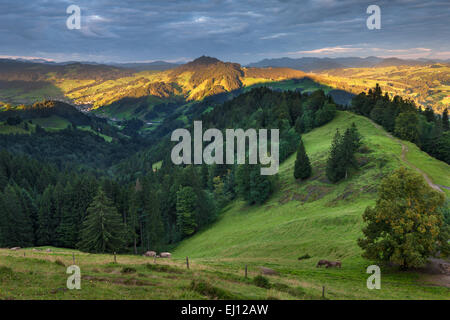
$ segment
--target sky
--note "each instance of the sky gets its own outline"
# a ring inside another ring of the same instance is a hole
[[[196,0],[116,0],[0,0],[0,57],[44,58],[55,61],[146,62],[161,60],[172,62],[185,62],[203,55],[244,64],[268,58],[288,57],[292,58],[307,57],[377,56],[382,57],[450,59],[450,0],[425,1],[419,0],[376,1],[354,0]],[[372,30],[367,29],[366,20],[371,15],[366,12],[368,5],[379,5],[381,12],[381,28]],[[70,30],[65,24],[70,15],[66,11],[70,5],[78,5],[81,11],[81,28]]]

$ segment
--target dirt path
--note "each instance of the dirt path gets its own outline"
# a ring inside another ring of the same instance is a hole
[[[393,136],[388,132],[385,131],[382,127],[371,120],[370,120],[373,125],[377,128],[383,130],[388,137],[396,142],[402,146],[401,161],[403,162],[415,170],[422,175],[430,187],[442,193],[443,193],[443,191],[440,187],[450,190],[450,187],[438,185],[433,183],[432,181],[425,172],[415,166],[407,160],[406,155],[409,151],[407,146],[399,139]]]

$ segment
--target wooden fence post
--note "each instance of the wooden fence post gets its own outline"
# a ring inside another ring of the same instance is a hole
[[[114,252],[114,263],[117,263],[116,256],[116,252]]]
[[[73,265],[75,265],[75,256],[73,252]]]
[[[246,263],[245,268],[245,278],[247,279],[248,268]]]
[[[325,299],[325,286],[322,286],[322,299]]]
[[[189,260],[187,256],[186,258],[186,264],[188,270],[189,268]]]

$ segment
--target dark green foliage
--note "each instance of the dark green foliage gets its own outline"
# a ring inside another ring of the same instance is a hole
[[[252,165],[247,164],[238,166],[236,174],[237,190],[239,195],[243,197],[249,205],[256,204],[261,204],[265,202],[270,196],[274,189],[274,177],[266,175],[261,175],[260,171],[261,167],[260,165]]]
[[[1,281],[10,280],[14,280],[16,277],[15,272],[10,268],[6,266],[0,266],[0,279]]]
[[[261,275],[259,275],[253,278],[253,283],[257,286],[262,288],[269,289],[271,288],[271,285],[268,279],[265,277]]]
[[[410,141],[414,143],[418,142],[419,138],[419,133],[418,128],[419,120],[418,115],[414,112],[409,112],[405,113],[400,113],[395,121],[395,135],[404,140]]]
[[[304,145],[303,141],[300,137],[299,145],[297,151],[296,159],[295,163],[294,172],[294,177],[297,179],[306,179],[310,177],[312,172],[310,161],[307,155]]]
[[[326,170],[326,174],[328,178],[331,182],[336,182],[344,178],[346,173],[346,169],[344,165],[343,155],[342,148],[342,137],[339,131],[337,130],[334,137],[329,155],[327,162]]]
[[[361,145],[361,138],[355,124],[352,123],[351,127],[346,130],[343,136],[340,133],[338,129],[333,139],[333,141],[327,162],[326,173],[328,179],[332,182],[337,182],[343,178],[347,178],[349,169],[353,167],[357,168],[357,163],[354,155]]]
[[[3,246],[12,247],[16,246],[23,247],[32,246],[34,242],[34,237],[32,215],[33,214],[30,210],[32,209],[32,203],[29,203],[30,198],[26,197],[21,188],[16,185],[8,185],[5,189],[3,195],[0,199],[0,203],[2,206],[0,212],[0,245]]]
[[[201,280],[192,280],[191,285],[190,283],[189,289],[198,293],[211,299],[216,299],[227,300],[238,299],[239,297],[223,289],[216,287],[205,281]]]
[[[195,210],[197,198],[192,187],[181,187],[177,193],[176,212],[177,210],[177,225],[181,232],[183,236],[188,236],[193,234],[197,229],[197,224],[195,220],[195,216],[196,214]]]
[[[17,125],[21,123],[22,121],[22,119],[18,116],[11,116],[13,117],[9,117],[6,119],[6,123],[11,126]]]
[[[124,246],[124,238],[122,221],[116,209],[108,198],[103,190],[100,187],[97,194],[87,211],[87,215],[83,223],[83,226],[81,232],[81,240],[77,246],[81,249],[79,250],[96,253],[111,253],[122,250]]]
[[[126,274],[135,273],[138,271],[135,268],[131,267],[123,267],[121,271],[122,274]]]
[[[442,126],[444,131],[448,131],[450,127],[449,119],[448,114],[448,108],[446,108],[443,113],[442,118]]]

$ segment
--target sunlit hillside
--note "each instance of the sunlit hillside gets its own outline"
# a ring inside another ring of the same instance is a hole
[[[186,101],[196,101],[212,95],[228,92],[259,83],[306,77],[305,72],[284,68],[269,68],[265,69],[251,68],[244,68],[236,63],[223,62],[217,59],[208,57],[201,57],[191,62],[171,70],[161,71],[136,71],[106,66],[73,64],[62,66],[55,66],[39,65],[15,62],[9,63],[3,61],[0,70],[0,100],[12,104],[28,103],[50,98],[70,101],[81,106],[85,105],[86,109],[95,109],[125,98],[138,98],[148,96],[164,99],[175,98],[181,98]]]
[[[321,80],[322,81],[332,87],[342,89],[356,94],[374,87],[376,83],[379,83],[383,91],[387,91],[392,95],[397,95],[414,100],[419,105],[432,107],[436,111],[440,113],[450,104],[450,66],[447,64],[431,64],[433,65],[399,66],[380,67],[370,68],[351,68],[326,70],[319,73]]]

